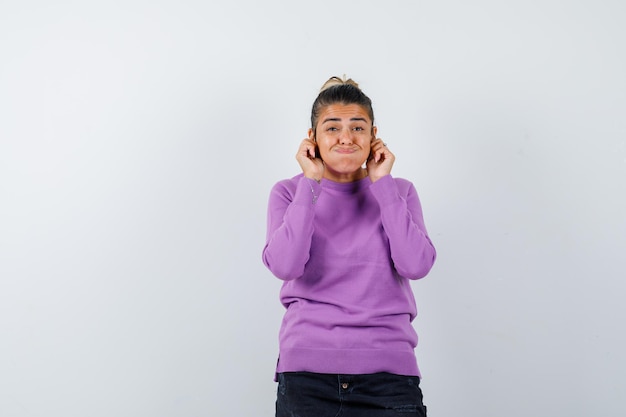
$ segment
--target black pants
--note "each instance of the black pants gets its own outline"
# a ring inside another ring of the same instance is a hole
[[[396,375],[388,373],[381,373],[361,375],[347,375],[321,374],[304,372],[278,374],[278,388],[276,406],[276,417],[390,417],[394,416],[417,417],[426,417],[426,408],[422,402],[422,395],[418,377]]]

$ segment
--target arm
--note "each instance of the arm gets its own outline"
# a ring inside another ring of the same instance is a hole
[[[262,254],[263,262],[274,275],[283,280],[291,280],[302,276],[304,272],[304,267],[308,260],[313,232],[314,206],[314,195],[319,196],[321,189],[320,183],[305,177],[301,177],[293,182],[283,181],[275,185],[269,195],[266,243]],[[290,185],[295,183],[295,187]]]
[[[418,279],[426,276],[432,267],[436,258],[436,251],[427,233],[424,223],[421,205],[415,188],[410,182],[403,180],[394,180],[390,175],[386,175],[371,185],[370,189],[380,206],[382,224],[389,241],[391,256],[395,268],[400,275],[410,279]]]

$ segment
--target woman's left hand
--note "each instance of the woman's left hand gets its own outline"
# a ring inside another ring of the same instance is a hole
[[[379,137],[372,142],[370,156],[366,164],[368,175],[373,183],[382,177],[390,174],[396,156],[389,150],[384,142]]]

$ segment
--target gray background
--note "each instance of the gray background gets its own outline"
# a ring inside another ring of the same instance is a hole
[[[273,376],[282,308],[277,299],[280,283],[261,265],[268,191],[276,181],[299,173],[294,154],[306,132],[311,104],[321,84],[332,74],[353,77],[373,100],[380,134],[397,157],[393,174],[413,180],[421,196],[427,225],[440,257],[430,276],[414,284],[420,315],[416,321],[425,400],[433,417],[480,416],[624,416],[623,394],[626,344],[623,327],[626,266],[626,5],[622,0],[428,1],[160,1],[5,1],[0,1],[0,416],[64,416],[272,416],[275,391]]]

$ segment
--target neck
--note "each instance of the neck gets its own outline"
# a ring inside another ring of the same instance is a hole
[[[342,173],[332,172],[327,168],[326,168],[323,176],[324,178],[335,182],[344,183],[359,181],[367,176],[367,172],[364,168],[360,168],[354,172],[348,173]]]

